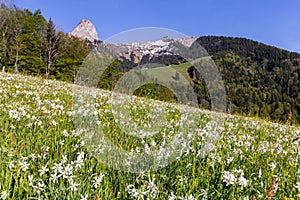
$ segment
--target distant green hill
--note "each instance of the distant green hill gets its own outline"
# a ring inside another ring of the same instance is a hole
[[[243,38],[208,36],[197,38],[197,42],[203,46],[213,58],[221,73],[226,86],[228,97],[231,103],[231,111],[235,113],[255,115],[276,120],[284,121],[288,120],[289,113],[292,112],[292,120],[300,124],[300,53],[291,52],[267,45],[251,40]]]
[[[270,46],[251,40],[243,38],[224,37],[214,36],[199,37],[196,41],[203,47],[204,47],[215,62],[222,76],[226,88],[228,100],[228,112],[252,116],[257,116],[277,121],[285,122],[300,123],[300,54]],[[172,61],[168,56],[167,63],[181,63],[170,65],[191,82],[197,95],[198,101],[201,107],[210,109],[210,97],[204,81],[201,78],[201,76],[190,63],[182,63],[178,60],[178,56],[174,56]],[[151,84],[144,86],[134,94],[169,101],[176,98],[170,90],[161,86]],[[107,71],[107,75],[101,81],[100,88],[111,89],[118,79],[112,73],[118,71],[118,77],[136,65],[127,62],[119,64],[113,63]],[[163,65],[164,58],[158,59]]]

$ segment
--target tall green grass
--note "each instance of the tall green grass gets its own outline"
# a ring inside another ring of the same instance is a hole
[[[300,199],[300,173],[299,166],[300,149],[299,140],[295,140],[300,134],[300,127],[292,127],[282,124],[273,123],[254,118],[249,118],[227,115],[220,135],[216,144],[211,145],[209,153],[205,157],[200,156],[210,122],[210,112],[203,110],[195,110],[197,128],[193,133],[186,149],[182,156],[166,167],[150,172],[131,173],[112,168],[97,158],[96,154],[91,154],[81,135],[82,131],[75,126],[73,117],[74,111],[73,106],[74,86],[70,84],[38,78],[0,73],[0,199],[271,199]],[[134,137],[124,133],[114,118],[110,98],[112,93],[98,89],[93,106],[97,109],[98,124],[104,131],[105,136],[114,144],[130,152],[144,151],[152,151],[161,147],[164,142],[168,143],[178,132],[178,121],[182,115],[180,111],[181,105],[172,104],[135,97],[127,109],[131,120],[124,119],[124,127],[136,124],[140,126],[147,124],[151,121],[151,116],[163,109],[166,114],[166,127],[157,135],[145,138]]]

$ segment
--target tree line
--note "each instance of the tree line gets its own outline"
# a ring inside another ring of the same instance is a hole
[[[72,37],[61,30],[57,29],[52,19],[46,20],[39,9],[32,13],[29,9],[20,10],[16,5],[8,6],[2,3],[0,9],[0,66],[3,71],[32,75],[43,76],[47,78],[53,78],[66,81],[73,81],[76,71],[90,50],[86,42],[78,38]]]

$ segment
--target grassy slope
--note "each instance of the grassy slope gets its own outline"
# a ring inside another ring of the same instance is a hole
[[[187,150],[182,157],[167,167],[154,172],[133,174],[112,169],[102,162],[90,155],[80,136],[80,129],[74,127],[72,100],[74,92],[74,86],[66,83],[35,78],[0,73],[0,136],[1,140],[0,149],[0,192],[3,198],[7,192],[8,199],[29,199],[33,197],[42,197],[46,199],[79,199],[84,196],[88,195],[88,199],[142,199],[142,195],[151,199],[167,199],[173,196],[180,198],[194,197],[201,200],[205,195],[209,199],[266,199],[273,191],[274,199],[295,198],[300,197],[300,191],[296,187],[300,185],[299,156],[299,141],[292,142],[300,133],[298,128],[256,119],[227,115],[220,135],[216,144],[211,144],[211,150],[207,156],[199,157],[200,150],[203,145],[212,120],[209,111],[193,109],[193,115],[196,120],[185,119],[184,124],[193,123],[197,127],[190,136]],[[131,119],[120,117],[126,127],[135,124],[139,126],[150,123],[151,115],[155,118],[163,109],[167,114],[167,120],[165,126],[158,136],[142,139],[129,136],[121,131],[112,119],[110,98],[112,94],[106,91],[97,90],[95,101],[90,105],[96,107],[100,121],[99,125],[104,131],[107,137],[120,147],[135,152],[139,146],[139,151],[147,151],[146,144],[153,150],[158,149],[163,145],[163,141],[167,142],[172,139],[172,135],[177,134],[180,118],[185,111],[182,106],[139,98],[134,98],[128,107]]]

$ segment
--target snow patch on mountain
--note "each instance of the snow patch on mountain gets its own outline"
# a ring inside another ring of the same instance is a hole
[[[105,43],[103,44],[106,48],[111,49],[115,52],[121,57],[124,58],[120,60],[126,59],[135,62],[133,63],[138,63],[142,60],[143,56],[149,56],[149,59],[165,55],[176,55],[174,52],[174,46],[176,43],[182,45],[186,47],[190,47],[197,39],[197,37],[193,37],[177,38],[173,39],[166,37],[156,41],[152,41],[136,42],[124,44],[117,44]]]

